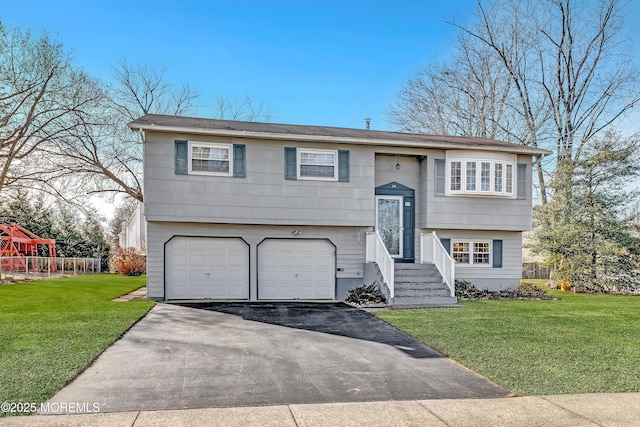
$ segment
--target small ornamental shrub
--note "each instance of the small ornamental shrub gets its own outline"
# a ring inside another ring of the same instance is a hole
[[[110,267],[112,271],[127,276],[138,276],[146,272],[146,257],[129,248],[128,250],[120,250],[114,255],[112,257],[110,261]]]
[[[511,289],[496,291],[490,291],[486,289],[480,290],[472,283],[463,279],[455,280],[455,294],[458,299],[463,300],[506,300],[541,299],[555,299],[548,295],[548,290],[543,287],[536,286],[530,283],[521,283],[517,289]]]
[[[345,301],[356,304],[360,305],[382,303],[387,302],[383,294],[379,291],[374,283],[367,285],[363,285],[350,290],[348,295]]]
[[[548,288],[546,287],[537,286],[531,283],[524,282],[519,285],[517,292],[517,296],[523,298],[543,298],[547,296],[548,292]]]
[[[455,279],[455,296],[458,298],[466,299],[480,297],[482,293],[473,283],[467,280],[461,279]]]

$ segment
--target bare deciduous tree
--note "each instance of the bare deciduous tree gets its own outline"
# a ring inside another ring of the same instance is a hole
[[[268,121],[271,119],[270,108],[262,102],[256,102],[252,94],[246,93],[244,97],[240,100],[220,95],[216,97],[216,110],[214,117],[218,119],[225,120],[255,121],[259,120]]]
[[[584,146],[637,104],[640,94],[632,67],[620,45],[622,14],[621,0],[599,0],[597,4],[568,0],[497,0],[493,1],[479,1],[475,20],[468,26],[453,24],[460,30],[454,58],[447,66],[428,68],[429,72],[420,74],[423,84],[416,86],[416,80],[410,80],[402,90],[390,114],[393,123],[407,130],[407,125],[398,119],[416,121],[411,114],[426,118],[431,123],[440,123],[438,131],[492,137],[531,146],[555,149],[560,163],[578,158]],[[537,163],[537,173],[542,202],[547,203],[547,192],[542,165]],[[493,83],[501,81],[500,91],[485,90]],[[470,117],[478,124],[465,127]],[[486,110],[488,96],[492,98],[489,104],[496,106]],[[491,123],[496,132],[484,132]],[[473,80],[473,76],[479,76],[481,84]],[[460,98],[467,100],[467,104],[459,102]]]
[[[103,88],[103,95],[100,108],[93,112],[91,119],[86,121],[74,132],[68,134],[56,147],[56,153],[52,153],[52,161],[56,163],[56,167],[75,177],[83,177],[85,189],[88,193],[99,193],[124,194],[141,202],[143,201],[142,170],[142,141],[139,135],[132,133],[127,126],[128,122],[146,114],[158,114],[181,115],[190,113],[194,108],[194,102],[199,95],[186,83],[180,87],[166,81],[164,68],[140,64],[132,65],[124,59],[114,69],[115,84]]]
[[[448,62],[431,64],[424,67],[400,89],[395,103],[387,113],[393,124],[403,131],[433,134],[456,134],[471,135],[488,138],[508,138],[510,132],[504,127],[507,100],[510,90],[510,82],[503,70],[490,60],[491,53],[484,46],[461,34],[457,41],[457,49]]]
[[[186,81],[182,86],[177,86],[167,81],[165,76],[166,68],[139,63],[132,65],[124,57],[113,69],[116,83],[110,87],[109,94],[113,109],[128,121],[132,121],[146,114],[163,114],[181,116],[188,114],[195,108],[194,101],[200,96]]]
[[[34,38],[18,29],[8,29],[0,24],[0,194],[5,187],[45,190],[60,199],[82,203],[88,194],[96,193],[117,195],[122,194],[143,202],[142,173],[142,139],[128,128],[127,123],[146,114],[187,115],[196,109],[194,103],[199,95],[188,83],[179,86],[168,81],[164,68],[137,63],[133,65],[123,58],[114,69],[114,84],[106,85],[74,67],[70,58],[61,45],[48,37]],[[236,120],[252,120],[269,117],[268,109],[262,103],[256,104],[248,94],[240,103],[218,97],[218,116]]]
[[[49,167],[34,162],[35,155],[43,147],[61,140],[78,129],[85,122],[89,120],[88,112],[98,103],[101,95],[92,78],[72,65],[70,56],[64,52],[61,45],[46,35],[37,39],[17,28],[8,28],[0,23],[0,192],[9,187],[40,187],[54,192],[50,178],[43,172]]]
[[[105,88],[101,108],[92,115],[92,120],[69,135],[56,148],[62,156],[51,156],[57,160],[56,167],[74,176],[85,176],[83,182],[87,193],[100,193],[123,194],[141,202],[143,201],[142,168],[142,138],[127,127],[127,123],[146,114],[186,115],[192,113],[197,107],[195,103],[199,96],[188,83],[178,86],[167,81],[164,68],[140,64],[132,65],[123,58],[115,69],[115,84]],[[218,117],[236,120],[246,120],[250,121],[261,118],[268,118],[268,110],[263,103],[256,103],[251,95],[247,95],[240,103],[228,98],[218,97]]]

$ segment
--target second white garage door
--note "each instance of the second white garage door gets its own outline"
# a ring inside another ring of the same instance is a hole
[[[258,247],[258,299],[264,300],[319,299],[335,300],[335,246],[327,240],[321,239],[295,240],[291,239],[265,239]]]
[[[165,299],[171,300],[178,299],[249,299],[249,246],[240,238],[181,237],[174,237],[167,243],[165,253]]]

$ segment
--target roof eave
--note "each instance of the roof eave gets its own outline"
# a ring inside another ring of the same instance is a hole
[[[314,142],[327,142],[339,144],[347,144],[423,148],[446,149],[463,149],[467,148],[482,151],[494,151],[536,156],[545,156],[551,154],[551,151],[542,149],[516,145],[508,147],[498,145],[494,146],[473,145],[469,144],[448,142],[427,139],[423,142],[404,141],[381,139],[375,139],[296,134],[245,131],[222,129],[208,129],[193,127],[166,126],[151,124],[137,124],[133,122],[128,125],[134,132],[139,130],[169,133],[184,133],[217,136],[260,139]]]

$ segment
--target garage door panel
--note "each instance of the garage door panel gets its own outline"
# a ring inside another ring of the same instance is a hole
[[[297,257],[297,263],[299,267],[314,267],[316,264],[316,255],[304,256],[303,257],[302,255]]]
[[[335,247],[328,241],[324,239],[295,240],[290,239],[266,239],[258,247],[258,299],[335,299]]]
[[[209,264],[209,256],[205,254],[197,253],[191,253],[188,258],[188,266],[191,267],[197,267],[208,266]]]
[[[209,290],[209,286],[207,285],[190,285],[189,288],[189,298],[205,298],[207,295]]]
[[[246,260],[246,254],[242,253],[229,253],[227,261],[227,265],[233,267],[241,267],[244,269],[246,265],[247,261]]]
[[[165,260],[166,280],[166,299],[249,299],[249,268],[248,261],[249,255],[248,246],[240,238],[212,238],[184,237],[175,237],[167,243]]]
[[[188,241],[188,249],[191,251],[200,251],[205,252],[209,250],[210,250],[209,243],[210,245],[210,241],[206,239],[202,238],[193,238]],[[224,249],[221,244],[218,248],[223,249]]]
[[[314,260],[314,265],[317,267],[328,270],[333,268],[335,260],[333,258],[321,257],[316,257]]]
[[[314,276],[312,279],[313,281],[318,282],[327,283],[333,279],[333,278],[329,273],[325,272],[316,272],[312,275]]]
[[[310,284],[316,282],[316,276],[315,272],[311,271],[304,271],[306,272],[302,272],[298,273],[296,279],[301,282],[301,286],[310,286]],[[304,282],[310,283],[308,285],[305,283]]]
[[[207,262],[206,264],[209,268],[219,270],[224,269],[227,265],[228,257],[223,254],[209,254],[207,257]]]
[[[282,271],[277,273],[278,280],[279,280],[284,283],[291,283],[295,281],[295,273],[287,271]]]
[[[241,283],[247,281],[248,281],[248,272],[243,270],[244,271],[229,271],[228,274],[227,278],[230,282],[235,283]]]

